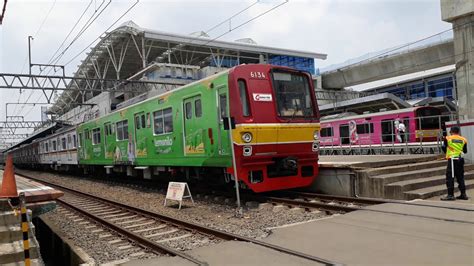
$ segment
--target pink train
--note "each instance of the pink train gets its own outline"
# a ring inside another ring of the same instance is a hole
[[[423,142],[431,142],[440,140],[445,128],[444,123],[449,120],[449,116],[442,116],[440,108],[432,107],[414,107],[405,109],[358,115],[350,115],[346,114],[329,116],[321,118],[320,145],[323,147],[331,146],[372,145]]]

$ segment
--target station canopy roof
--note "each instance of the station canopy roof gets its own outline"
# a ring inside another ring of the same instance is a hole
[[[366,112],[375,113],[384,110],[384,111],[391,110],[407,108],[412,107],[409,103],[390,93],[384,93],[380,94],[376,94],[354,99],[321,105],[319,109],[322,116],[332,115],[340,113],[351,112],[358,114],[362,114]]]
[[[203,67],[222,62],[227,58],[238,58],[238,63],[259,63],[262,59],[266,60],[273,55],[281,55],[320,59],[326,59],[326,54],[256,45],[251,39],[242,39],[235,41],[226,41],[216,40],[208,36],[203,32],[199,32],[189,35],[175,34],[142,28],[133,22],[128,21],[109,33],[105,34],[96,45],[92,47],[86,58],[82,61],[74,75],[75,77],[88,78],[115,79],[128,79],[152,63],[164,63],[186,65],[193,65]],[[101,92],[84,94],[77,90],[64,91],[50,110],[52,112],[60,112],[64,113],[65,109],[70,109],[71,103],[80,104]],[[74,86],[71,82],[70,86]]]

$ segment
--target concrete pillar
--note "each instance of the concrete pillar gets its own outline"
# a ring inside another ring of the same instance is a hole
[[[456,75],[457,95],[460,120],[474,119],[474,32],[474,1],[458,0],[441,0],[441,8],[442,20],[448,22],[452,23],[454,36],[454,49],[456,69]]]

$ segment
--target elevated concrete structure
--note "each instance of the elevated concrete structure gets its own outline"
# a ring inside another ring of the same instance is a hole
[[[459,116],[461,120],[470,119],[474,119],[474,39],[474,1],[456,0],[441,0],[441,6],[442,20],[448,22],[452,23],[454,35],[454,58],[456,66],[456,75],[459,111]]]
[[[384,57],[384,56],[377,59],[356,65],[350,65],[330,72],[322,73],[322,87],[326,89],[341,88],[357,85],[383,79],[431,69],[454,64],[454,47],[453,40],[448,40],[431,45],[418,48],[409,52],[405,52]]]

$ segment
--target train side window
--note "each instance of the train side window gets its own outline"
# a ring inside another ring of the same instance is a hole
[[[77,147],[77,141],[76,136],[74,133],[72,136],[72,147],[75,148]]]
[[[149,128],[151,127],[151,124],[150,113],[147,113],[146,116],[146,127]]]
[[[154,134],[162,134],[164,133],[163,122],[163,110],[161,110],[153,112],[154,122]]]
[[[135,116],[135,128],[137,129],[141,129],[140,116]]]
[[[117,139],[119,141],[124,140],[128,138],[128,120],[124,120],[116,123],[116,127]]]
[[[56,140],[53,140],[52,143],[52,151],[56,151],[57,149],[57,144]]]
[[[49,146],[47,141],[45,144],[45,152],[49,152]]]
[[[365,123],[363,124],[358,124],[357,127],[357,134],[365,134],[374,133],[373,128],[373,124],[371,123]]]
[[[322,128],[320,132],[320,136],[323,137],[332,137],[333,135],[333,128],[331,127],[327,127],[329,128]]]
[[[83,138],[83,134],[81,133],[79,133],[79,144],[78,142],[80,148],[81,146],[82,148]]]
[[[165,133],[168,133],[173,132],[172,109],[173,108],[168,108],[163,110],[164,121],[164,125]]]
[[[146,125],[145,114],[143,114],[140,116],[141,120],[140,123],[141,121],[141,128],[146,128]]]
[[[242,110],[243,116],[249,116],[251,115],[249,101],[247,86],[244,80],[240,79],[238,80],[239,92],[242,105]]]
[[[85,139],[91,139],[90,132],[90,131],[91,130],[87,129],[84,131]]]
[[[69,133],[67,136],[67,142],[68,146],[71,146],[71,136]]]
[[[92,130],[92,144],[95,145],[100,144],[101,142],[101,135],[100,128],[96,128]]]
[[[109,123],[105,123],[104,126],[104,132],[105,136],[110,136],[111,134],[111,124]]]
[[[185,105],[185,111],[186,119],[191,119],[192,117],[192,106],[191,102],[186,102]]]
[[[194,103],[195,103],[195,116],[197,117],[201,117],[202,115],[202,110],[201,99],[196,99]]]
[[[154,134],[158,135],[161,134],[173,132],[172,109],[173,108],[167,108],[165,109],[153,112],[154,126]]]
[[[66,150],[67,149],[67,145],[66,138],[62,138],[61,141],[62,150]]]
[[[220,115],[220,119],[227,117],[227,98],[225,94],[220,94],[219,97],[219,101]]]

